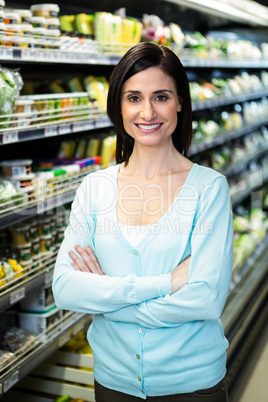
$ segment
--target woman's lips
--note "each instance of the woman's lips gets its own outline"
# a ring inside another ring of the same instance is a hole
[[[136,125],[142,132],[147,133],[151,133],[156,131],[161,127],[163,123],[156,123],[154,124],[136,124]]]

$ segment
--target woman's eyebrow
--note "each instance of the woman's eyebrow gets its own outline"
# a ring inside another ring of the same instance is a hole
[[[164,92],[168,92],[172,93],[174,92],[168,89],[160,89],[155,91],[154,90],[153,94],[163,93]],[[143,92],[136,90],[128,90],[124,92],[123,95],[127,93],[136,94],[140,94]]]

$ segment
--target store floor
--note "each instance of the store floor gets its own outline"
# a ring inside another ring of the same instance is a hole
[[[267,375],[268,371],[268,326],[267,324],[257,339],[256,344],[252,350],[250,355],[247,359],[238,381],[230,397],[230,402],[268,402],[268,379]]]

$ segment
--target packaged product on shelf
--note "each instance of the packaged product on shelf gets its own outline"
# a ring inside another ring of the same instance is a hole
[[[23,310],[31,312],[38,312],[47,311],[51,309],[53,307],[55,307],[55,303],[51,287],[51,285],[46,285],[32,294],[28,296],[20,302],[20,309]]]
[[[15,275],[14,274],[14,278],[18,278],[18,277],[22,276],[23,267],[19,264],[15,258],[7,258],[7,261],[8,263],[11,267]]]
[[[96,99],[103,109],[105,112],[107,106],[106,104],[109,85],[107,79],[103,76],[99,77],[95,77],[91,75],[85,78],[83,82],[88,93],[90,98],[95,99]]]
[[[38,234],[37,227],[38,223],[37,219],[34,218],[29,221],[28,220],[29,230],[29,237],[30,241],[36,240],[38,238]]]
[[[20,17],[19,13],[15,12],[11,10],[12,11],[5,10],[4,13],[4,23],[8,25],[16,25],[20,23]]]
[[[156,15],[153,15],[143,14],[142,23],[143,23],[142,36],[142,40],[145,41],[151,41],[159,44],[160,45],[170,46],[171,44],[171,32],[169,27],[165,25],[163,21]]]
[[[56,234],[56,245],[59,247],[61,244],[64,238],[64,234],[66,227],[64,226],[62,227],[57,227]]]
[[[143,26],[141,22],[133,18],[122,18],[122,42],[128,44],[133,45],[137,44],[141,41],[142,31]]]
[[[92,157],[98,155],[99,155],[100,151],[101,138],[90,138],[88,142],[87,147],[85,154],[85,157]]]
[[[8,123],[12,117],[5,117],[5,115],[11,115],[12,113],[15,100],[19,95],[19,91],[21,90],[23,84],[21,76],[18,72],[0,66],[0,129],[8,128]]]
[[[1,285],[5,284],[8,282],[13,280],[14,278],[14,272],[11,265],[8,263],[6,259],[2,259],[2,261],[0,261],[1,273],[1,279],[2,277]]]
[[[37,4],[31,5],[30,9],[33,15],[36,16],[48,18],[51,18],[56,17],[57,19],[60,10],[58,4],[50,4],[46,3],[48,4]]]
[[[30,226],[26,224],[19,224],[21,225],[14,226],[10,228],[10,232],[12,241],[12,243],[14,246],[18,246],[24,245],[29,243],[30,239]]]
[[[2,369],[4,365],[5,365],[14,359],[15,357],[14,353],[10,352],[6,350],[1,350],[0,348],[0,369]]]
[[[45,18],[45,20],[44,27],[48,30],[59,30],[60,22],[59,18]]]
[[[2,11],[0,7],[0,24],[3,24],[5,27],[4,20],[4,12],[3,9]],[[2,28],[1,29],[2,31]]]
[[[47,122],[48,110],[48,101],[44,96],[40,95],[34,95],[30,97],[34,102],[32,105],[33,116],[32,123],[34,124]]]
[[[51,230],[50,221],[51,221],[50,217],[45,217],[39,216],[38,219],[38,224],[37,229],[39,238],[40,237],[45,236],[51,234]]]
[[[31,241],[31,257],[33,260],[37,260],[37,259],[41,258],[40,245],[40,238],[38,237],[32,240]]]
[[[39,245],[40,243],[40,252],[42,255],[42,256],[46,255],[51,254],[52,241],[52,237],[51,233],[47,235],[40,236]]]
[[[94,16],[92,15],[93,16],[83,13],[75,15],[74,22],[76,30],[80,33],[86,35],[93,35],[93,31],[94,27],[93,26],[93,22]]]
[[[5,0],[0,0],[0,10],[4,9],[2,8],[5,7]]]
[[[6,209],[8,210],[10,208],[20,204],[24,202],[24,196],[18,192],[14,186],[10,181],[6,180],[4,180],[0,178],[0,212]]]
[[[104,138],[102,142],[101,151],[101,162],[103,167],[105,167],[109,166],[109,164],[113,162],[115,154],[116,144],[116,136],[109,136],[105,138]]]
[[[32,43],[34,48],[38,49],[42,49],[45,48],[46,42],[45,36],[46,34],[46,29],[41,27],[33,27],[32,30],[33,41]]]
[[[43,17],[36,17],[34,16],[30,18],[30,22],[33,28],[46,28],[46,19]]]
[[[3,175],[9,177],[15,178],[22,175],[31,175],[32,173],[32,162],[34,162],[30,159],[16,159],[12,160],[9,160],[0,162],[0,167],[1,165]]]
[[[73,32],[75,31],[74,22],[75,16],[73,15],[64,15],[59,17],[60,23],[60,30],[64,32]]]
[[[45,48],[54,50],[60,48],[60,36],[61,34],[59,29],[46,29],[45,35],[46,37],[46,43]]]
[[[32,16],[32,14],[30,10],[26,9],[14,9],[13,11],[18,14],[20,18],[19,23],[30,23],[30,19]],[[6,11],[6,8],[5,9]]]
[[[7,178],[19,192],[26,195],[29,201],[33,200],[35,197],[34,191],[35,191],[32,180],[34,179],[34,174],[28,174],[26,175],[22,175],[14,177],[11,177]]]
[[[19,353],[24,351],[26,349],[32,347],[34,347],[36,338],[35,337],[32,333],[31,329],[29,329],[29,331],[22,328],[14,327],[9,327],[3,335],[3,339],[1,339],[1,347],[13,353],[19,354]]]
[[[100,42],[105,44],[110,43],[110,47],[114,44],[123,42],[122,19],[120,16],[116,15],[106,12],[96,12],[94,18],[94,32],[96,40]],[[109,46],[108,48],[104,50],[109,50]],[[110,49],[115,51],[117,49]]]
[[[15,250],[18,256],[19,265],[20,264],[24,267],[29,264],[32,263],[31,252],[31,243],[25,243],[27,244],[17,245],[15,249]]]
[[[48,330],[53,326],[59,323],[61,319],[63,314],[61,310],[55,306],[43,312],[18,312],[20,327],[36,334],[38,334]]]

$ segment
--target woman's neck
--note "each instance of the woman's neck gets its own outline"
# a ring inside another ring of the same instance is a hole
[[[122,173],[129,174],[142,177],[149,180],[157,176],[165,174],[168,172],[176,171],[183,167],[183,163],[186,159],[180,154],[172,144],[172,146],[166,147],[147,147],[135,146],[132,153],[127,166],[119,169]]]

